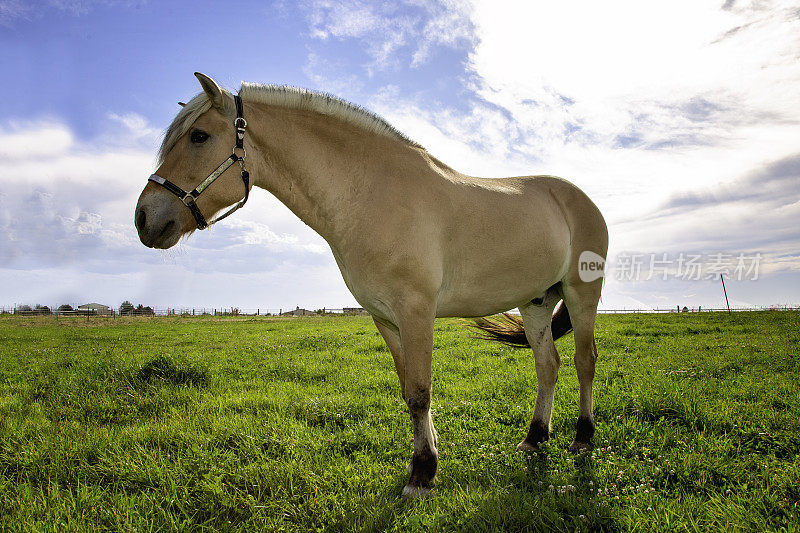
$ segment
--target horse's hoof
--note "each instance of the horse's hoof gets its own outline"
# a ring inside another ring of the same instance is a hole
[[[424,499],[430,497],[432,497],[434,493],[432,489],[427,487],[417,487],[409,485],[406,485],[403,490],[401,498],[404,501],[410,502],[411,501]]]
[[[516,446],[516,450],[525,452],[536,451],[538,450],[538,445],[534,445],[529,443],[527,440],[523,440]]]
[[[591,443],[587,442],[582,442],[575,440],[577,441],[573,441],[569,447],[569,451],[573,453],[581,453],[591,451],[592,447]]]

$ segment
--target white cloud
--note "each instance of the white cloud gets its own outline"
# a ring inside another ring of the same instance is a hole
[[[750,179],[797,154],[800,118],[800,18],[795,4],[787,1],[727,2],[725,7],[683,0],[660,5],[630,1],[612,3],[468,2],[460,0],[383,2],[325,0],[300,4],[309,22],[309,59],[303,71],[322,88],[369,105],[448,164],[471,174],[489,176],[553,173],[574,181],[596,201],[611,224],[612,254],[621,251],[760,250],[768,257],[772,280],[796,273],[800,238],[791,226],[798,216],[797,172],[789,186]],[[140,298],[145,304],[169,305],[314,306],[352,303],[323,240],[269,194],[256,192],[246,208],[208,232],[198,233],[164,256],[140,245],[131,221],[136,198],[153,166],[159,131],[137,114],[112,113],[101,135],[88,144],[57,120],[41,118],[25,124],[0,123],[0,267],[5,283],[0,301],[23,301],[27,294],[51,295],[86,294],[89,300]],[[455,48],[467,58],[460,87],[445,99],[408,93],[407,74],[415,86],[442,83],[421,67]],[[685,286],[608,283],[607,299],[655,306],[664,298],[699,298],[703,291]],[[1,2],[0,22],[36,14],[21,2]],[[355,65],[340,47],[330,45],[348,41],[366,53],[367,63]],[[768,304],[785,290],[759,296],[753,291],[741,300]],[[392,77],[392,84],[379,93],[364,94],[371,82]],[[765,198],[744,195],[748,189],[767,190]],[[80,2],[48,3],[73,11]]]
[[[610,3],[585,2],[537,3],[521,1],[445,7],[469,22],[455,24],[474,32],[458,42],[475,44],[468,55],[465,92],[445,102],[403,92],[401,80],[363,99],[398,128],[428,148],[431,153],[461,171],[489,177],[532,174],[556,174],[575,182],[595,200],[610,222],[611,255],[626,250],[657,252],[701,250],[762,251],[766,256],[765,274],[798,269],[800,237],[792,228],[797,218],[800,172],[793,173],[794,185],[781,191],[788,201],[779,207],[769,206],[761,199],[737,200],[720,196],[711,203],[678,212],[663,208],[672,198],[698,191],[709,194],[729,186],[738,189],[765,185],[749,183],[748,178],[796,154],[800,130],[800,11],[789,1],[728,2],[725,7],[683,0],[660,5],[630,1]],[[650,303],[656,299],[646,286],[635,289]],[[402,59],[403,49],[398,48],[389,63]]]
[[[441,46],[453,48],[472,38],[470,14],[472,10],[471,2],[463,0],[447,0],[440,2],[409,0],[398,2],[371,2],[359,0],[324,0],[303,2],[299,5],[306,15],[310,30],[310,37],[323,41],[334,39],[355,39],[363,43],[365,50],[372,60],[368,67],[368,71],[396,68],[407,65],[415,67],[425,63],[434,47]]]
[[[326,243],[272,196],[262,191],[254,191],[246,208],[206,232],[197,232],[175,249],[164,253],[143,247],[133,225],[133,211],[140,192],[152,170],[159,132],[136,114],[113,115],[112,126],[97,139],[80,142],[68,126],[54,120],[37,120],[23,130],[14,124],[0,124],[0,147],[10,148],[0,154],[0,274],[4,281],[0,294],[0,306],[16,303],[74,304],[92,300],[116,306],[126,299],[160,307],[173,306],[271,308],[354,305],[354,299],[346,290]],[[35,151],[18,150],[31,143]]]
[[[86,15],[98,6],[104,7],[118,5],[129,7],[144,4],[149,0],[39,0],[35,2],[28,0],[0,0],[0,26],[10,26],[16,19],[34,19],[42,16],[44,12],[51,10],[57,10],[61,13],[76,16]]]
[[[122,114],[110,113],[107,116],[112,120],[119,123],[125,127],[124,136],[125,143],[129,143],[133,140],[142,140],[149,144],[154,144],[161,134],[161,130],[148,124],[146,119],[140,115],[131,112]]]
[[[32,8],[28,3],[21,0],[2,0],[0,3],[0,25],[5,26],[10,25],[13,20],[26,17]]]
[[[528,2],[480,3],[474,17],[478,44],[470,55],[470,67],[474,75],[475,92],[482,98],[509,111],[515,121],[526,126],[529,135],[541,143],[540,157],[547,158],[568,143],[564,130],[573,128],[584,134],[575,137],[580,144],[603,144],[610,147],[620,143],[645,147],[718,144],[737,140],[739,130],[768,122],[797,124],[800,113],[800,94],[796,90],[800,67],[795,58],[800,51],[800,17],[789,2],[771,2],[768,10],[743,9],[735,12],[688,0],[658,4],[631,1],[610,3],[590,2],[532,3]]]
[[[13,160],[39,158],[47,158],[63,154],[73,146],[75,140],[70,130],[61,124],[53,124],[50,120],[32,124],[15,121],[5,125],[0,125],[0,160]]]
[[[728,205],[691,216],[646,221],[641,219],[679,191],[718,187],[795,153],[800,135],[800,62],[800,15],[791,1],[735,5],[733,11],[687,0],[658,5],[631,1],[610,4],[593,2],[478,4],[474,18],[478,44],[470,55],[475,93],[488,104],[504,110],[521,134],[506,141],[510,151],[519,150],[540,168],[569,177],[592,194],[611,222],[629,219],[628,226],[612,226],[612,248],[654,246],[670,249],[685,243],[687,235],[705,234],[711,243],[752,207],[745,204]],[[726,245],[737,246],[734,237]]]

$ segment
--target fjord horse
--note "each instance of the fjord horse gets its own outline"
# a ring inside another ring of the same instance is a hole
[[[413,424],[414,444],[409,480],[403,491],[403,499],[425,496],[433,485],[438,463],[437,434],[430,416],[433,331],[435,317],[481,317],[518,308],[522,319],[478,322],[485,334],[505,342],[530,345],[534,353],[538,387],[532,422],[518,449],[530,450],[549,437],[554,391],[560,363],[553,339],[574,328],[576,368],[581,388],[574,451],[590,447],[593,434],[592,385],[595,369],[594,325],[603,279],[582,275],[581,254],[605,258],[608,240],[606,224],[596,205],[579,189],[565,180],[548,176],[489,179],[467,176],[450,168],[373,113],[329,95],[290,87],[243,83],[238,95],[231,94],[206,75],[196,73],[203,91],[182,108],[165,134],[157,170],[142,192],[133,217],[141,240],[148,247],[168,249],[182,237],[219,219],[205,219],[232,205],[226,216],[244,204],[253,185],[268,190],[327,241],[349,290],[369,314],[390,350]]]

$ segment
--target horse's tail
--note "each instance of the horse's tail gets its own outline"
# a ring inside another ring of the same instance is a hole
[[[524,332],[523,321],[520,317],[504,313],[496,319],[477,318],[471,326],[480,331],[478,338],[495,341],[514,347],[531,347]],[[553,314],[551,325],[553,339],[556,340],[570,332],[572,328],[570,317],[566,306],[562,299],[556,307]]]

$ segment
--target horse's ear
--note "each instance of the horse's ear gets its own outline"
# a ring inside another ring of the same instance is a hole
[[[182,102],[179,101],[178,104],[179,106],[184,107],[186,106],[186,103]]]
[[[200,82],[202,88],[211,100],[213,107],[221,111],[224,111],[224,97],[222,91],[217,83],[211,78],[199,72],[195,72],[194,74]]]

